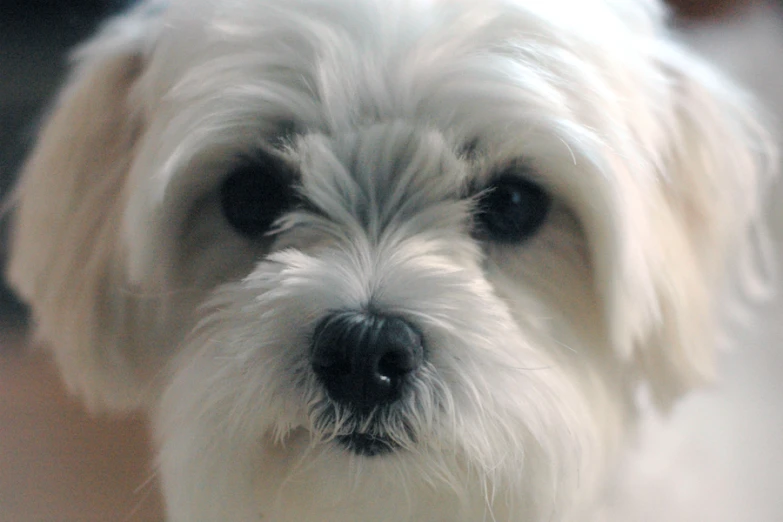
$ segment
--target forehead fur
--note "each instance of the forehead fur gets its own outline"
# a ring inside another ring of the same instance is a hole
[[[165,30],[157,43],[145,76],[145,100],[151,112],[169,109],[179,115],[185,107],[205,119],[180,123],[209,128],[222,124],[258,126],[258,117],[291,119],[310,129],[340,131],[378,120],[398,119],[431,121],[454,132],[478,134],[491,124],[499,128],[531,115],[508,109],[545,112],[551,118],[575,119],[594,127],[605,127],[606,98],[615,99],[619,87],[638,92],[641,78],[649,78],[655,33],[652,13],[647,13],[647,24],[627,22],[631,18],[642,19],[640,6],[635,3],[635,17],[617,12],[604,2],[580,1],[580,9],[552,2],[518,5],[512,2],[478,1],[429,2],[394,0],[383,2],[294,0],[282,6],[275,2],[207,2],[203,0],[172,5],[166,16]],[[465,106],[474,129],[463,129],[469,122],[458,109]],[[632,124],[618,110],[613,123]],[[601,113],[591,113],[590,107],[602,107]]]
[[[202,0],[172,4],[165,14],[164,31],[155,45],[137,91],[137,99],[146,107],[147,127],[130,177],[138,189],[132,191],[126,225],[131,242],[145,245],[132,251],[151,252],[159,238],[142,237],[166,222],[174,222],[189,201],[215,184],[232,157],[253,150],[275,133],[281,122],[292,122],[298,131],[331,135],[349,134],[375,123],[399,121],[441,133],[455,147],[476,141],[492,163],[500,163],[524,157],[534,162],[549,186],[576,207],[596,208],[596,200],[584,201],[588,186],[598,199],[610,200],[618,183],[638,184],[618,178],[618,162],[645,176],[656,159],[665,130],[654,112],[667,107],[665,78],[656,72],[653,62],[661,15],[651,4],[590,1],[562,5],[558,2],[428,1],[391,0],[386,2],[292,0],[283,6],[278,2],[215,2]],[[199,176],[187,174],[197,168]]]

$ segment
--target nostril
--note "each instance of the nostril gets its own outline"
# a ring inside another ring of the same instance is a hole
[[[402,320],[397,318],[392,318],[387,322],[380,342],[385,345],[385,352],[381,351],[381,356],[378,362],[377,369],[379,375],[388,378],[397,378],[412,372],[422,364],[423,354],[421,336],[410,326]]]
[[[382,379],[383,378],[388,379],[392,377],[398,377],[410,372],[413,368],[409,357],[405,354],[397,352],[391,352],[382,356],[382,357],[378,363],[378,373]]]

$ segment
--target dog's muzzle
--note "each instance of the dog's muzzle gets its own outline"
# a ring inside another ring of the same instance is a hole
[[[311,350],[311,364],[315,375],[325,389],[330,400],[346,410],[353,419],[371,419],[405,397],[408,385],[424,362],[425,354],[422,336],[414,326],[402,318],[369,312],[351,311],[333,312],[322,320],[314,331]],[[366,456],[373,456],[388,453],[397,447],[396,443],[382,433],[374,433],[371,423],[364,429],[339,435],[335,439],[353,453]]]
[[[402,397],[407,380],[423,364],[424,352],[422,337],[413,325],[402,318],[367,312],[351,311],[334,312],[323,319],[314,332],[312,344],[311,359],[312,368],[332,400],[351,409],[356,414],[365,415],[377,408],[393,403]]]

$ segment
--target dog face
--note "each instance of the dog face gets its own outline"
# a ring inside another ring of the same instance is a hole
[[[52,346],[67,383],[95,407],[148,407],[156,414],[162,476],[171,520],[380,521],[571,520],[589,510],[636,413],[636,393],[643,387],[663,406],[712,374],[713,296],[727,260],[756,218],[765,139],[734,92],[704,66],[668,40],[660,7],[651,2],[315,1],[199,2],[146,2],[113,22],[81,52],[81,61],[50,118],[20,183],[10,278],[33,308],[40,335]]]

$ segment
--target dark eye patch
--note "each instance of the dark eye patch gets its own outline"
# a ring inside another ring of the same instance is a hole
[[[286,164],[283,159],[267,152],[260,152],[252,157],[243,159],[230,171],[220,188],[220,201],[223,214],[230,226],[242,236],[252,239],[257,239],[267,234],[277,219],[296,205],[295,177],[293,168]]]
[[[274,126],[274,132],[267,137],[267,141],[269,145],[277,149],[282,149],[292,143],[297,135],[301,130],[296,121],[289,119],[279,119]]]
[[[478,138],[474,138],[460,145],[456,151],[457,156],[468,160],[472,160],[478,155],[479,151],[480,143]]]
[[[497,172],[479,194],[476,222],[478,235],[499,243],[513,244],[522,242],[535,234],[544,223],[551,207],[551,198],[541,186],[531,180],[527,167],[514,164]]]

